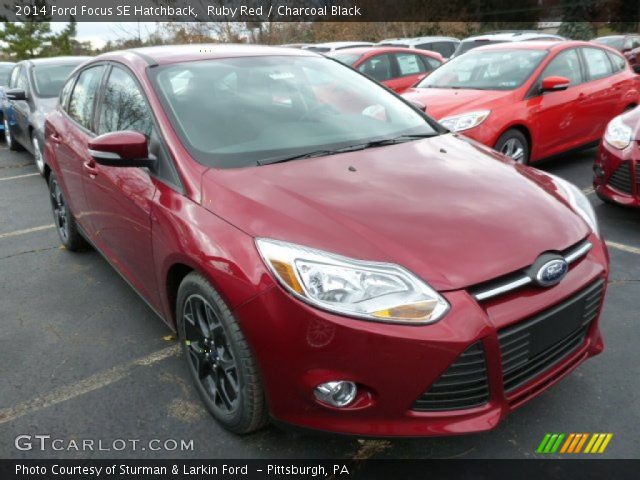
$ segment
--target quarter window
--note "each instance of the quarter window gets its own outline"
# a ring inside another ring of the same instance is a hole
[[[610,58],[614,67],[614,72],[618,72],[622,71],[626,69],[626,60],[621,56],[611,52],[608,52]]]
[[[597,48],[584,48],[583,51],[590,79],[594,80],[606,77],[612,74],[612,66],[605,51]]]
[[[129,73],[120,68],[113,67],[106,84],[98,121],[98,134],[127,130],[136,131],[150,137],[153,125],[151,112],[138,85]],[[174,85],[180,90],[186,88],[181,82],[189,80],[188,75],[186,80],[181,78],[174,78]]]
[[[91,130],[91,124],[95,98],[105,69],[106,68],[102,65],[83,70],[80,74],[71,94],[68,111],[69,116],[85,128]]]
[[[68,105],[67,105],[69,97],[75,81],[75,76],[67,80],[60,94],[59,103],[66,112]]]
[[[550,76],[561,76],[569,79],[572,86],[582,82],[582,77],[579,58],[576,49],[571,49],[559,53],[549,64],[545,69],[542,78]]]
[[[366,60],[363,64],[358,67],[359,71],[379,81],[389,80],[393,76],[392,71],[391,63],[389,55],[379,55]]]

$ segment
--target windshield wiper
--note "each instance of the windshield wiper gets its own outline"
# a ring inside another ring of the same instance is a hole
[[[318,150],[306,153],[283,157],[278,157],[259,160],[256,162],[258,166],[268,165],[278,163],[282,163],[294,160],[311,158],[325,156],[362,150],[380,146],[391,145],[408,141],[437,136],[439,133],[430,133],[428,134],[411,134],[371,141],[365,143],[348,146],[332,150]]]
[[[427,134],[413,134],[401,135],[396,137],[377,140],[372,141],[357,145],[355,145],[348,147],[344,147],[350,149],[347,151],[354,151],[383,146],[396,144],[405,142],[415,140],[426,138],[430,138],[438,135],[438,133],[429,133]]]

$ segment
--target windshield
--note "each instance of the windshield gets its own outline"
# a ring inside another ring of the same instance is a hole
[[[456,58],[444,64],[418,84],[417,88],[449,88],[495,90],[512,90],[523,84],[530,76],[548,52],[543,50],[522,49],[492,50],[475,51]]]
[[[0,86],[5,86],[9,84],[9,77],[14,65],[0,65]]]
[[[595,39],[594,42],[620,50],[623,48],[624,42],[624,37],[620,36],[612,36],[610,37],[603,37]]]
[[[32,71],[35,90],[37,96],[45,98],[50,97],[57,97],[66,80],[69,75],[81,62],[72,64],[56,65],[45,65],[35,66]]]
[[[321,57],[261,56],[210,60],[166,65],[150,70],[154,86],[181,140],[196,160],[206,165],[222,168],[231,168],[267,163],[274,158],[303,154],[321,150],[332,150],[376,140],[404,135],[437,135],[436,129],[421,114],[374,82],[335,61]]]
[[[310,46],[306,47],[303,49],[318,53],[325,53],[331,51],[331,48],[329,47]]]
[[[337,60],[346,65],[353,66],[362,56],[363,55],[359,54],[337,53],[339,54],[335,54],[331,55],[331,57]]]
[[[459,45],[454,54],[456,57],[471,50],[478,47],[491,45],[495,44],[506,43],[505,41],[499,40],[469,40],[465,41],[462,41]]]

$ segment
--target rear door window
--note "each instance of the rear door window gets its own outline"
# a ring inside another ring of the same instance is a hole
[[[81,72],[71,94],[69,104],[68,112],[69,116],[86,129],[92,130],[92,119],[95,100],[105,69],[104,64],[99,66],[91,67]]]
[[[590,80],[595,80],[607,77],[612,74],[612,65],[607,54],[604,50],[596,48],[583,48],[583,52],[587,68],[588,75]]]

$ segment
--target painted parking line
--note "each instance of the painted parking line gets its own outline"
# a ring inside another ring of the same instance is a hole
[[[630,253],[636,254],[640,255],[640,248],[627,245],[616,242],[610,241],[606,241],[607,247],[612,248]]]
[[[150,366],[168,358],[179,354],[180,350],[179,344],[175,344],[152,353],[145,357],[137,359],[127,364],[117,366],[105,371],[91,376],[77,383],[56,389],[45,395],[37,397],[15,406],[0,410],[0,425],[9,422],[26,415],[52,406],[110,385],[128,376],[138,367]]]
[[[19,175],[8,177],[0,178],[0,181],[3,181],[14,180],[29,177],[35,176],[39,176],[40,174],[36,172],[37,173],[34,173]]]
[[[595,191],[593,187],[589,187],[589,188],[582,189],[582,192],[586,195],[590,195],[594,193],[595,193]]]
[[[44,225],[21,230],[14,231],[0,234],[0,239],[28,234],[31,233],[40,231],[54,228],[55,226],[53,223],[48,225]]]

